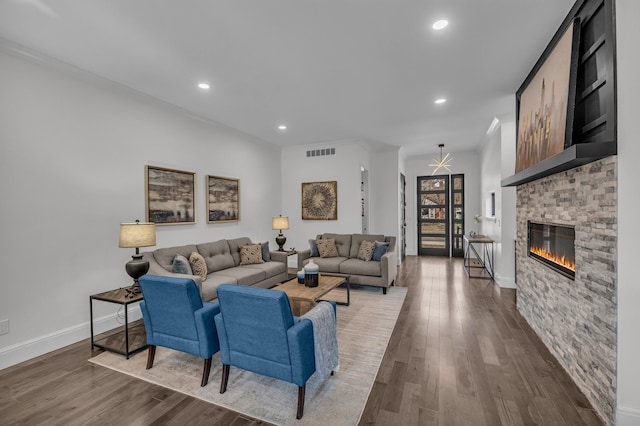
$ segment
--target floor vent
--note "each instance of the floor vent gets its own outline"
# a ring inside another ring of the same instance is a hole
[[[315,157],[332,155],[336,155],[336,149],[334,148],[322,148],[324,149],[320,149],[310,150],[306,151],[306,157]]]

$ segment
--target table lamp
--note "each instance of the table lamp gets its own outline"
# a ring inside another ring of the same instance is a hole
[[[119,248],[136,248],[135,255],[132,255],[132,260],[125,265],[126,272],[134,279],[134,283],[131,288],[132,293],[140,293],[138,278],[147,273],[149,266],[148,260],[143,260],[143,256],[139,252],[139,247],[146,247],[156,245],[155,223],[140,223],[137,219],[135,223],[124,223],[120,224],[119,244]]]
[[[278,251],[284,251],[283,247],[286,242],[286,238],[281,231],[284,229],[289,229],[289,224],[288,217],[284,217],[280,216],[272,218],[272,230],[279,230],[279,233],[275,240],[279,247]]]

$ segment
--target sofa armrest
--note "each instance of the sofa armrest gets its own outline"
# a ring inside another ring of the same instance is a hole
[[[302,270],[303,266],[303,261],[309,258],[311,253],[310,249],[305,249],[307,250],[302,250],[298,251],[297,260],[297,269],[298,271]]]
[[[185,274],[181,274],[170,272],[165,269],[156,261],[151,252],[143,252],[143,258],[149,262],[149,269],[147,273],[149,275],[163,276],[179,278],[189,278],[193,280],[197,285],[201,292],[202,289],[202,280],[200,276],[196,275]]]
[[[281,251],[270,251],[270,257],[272,261],[277,261],[283,263],[287,266],[287,259],[288,257],[287,252]]]
[[[395,251],[391,251],[384,254],[381,258],[381,273],[386,283],[387,287],[391,285],[395,281],[397,273],[397,264],[396,255]]]

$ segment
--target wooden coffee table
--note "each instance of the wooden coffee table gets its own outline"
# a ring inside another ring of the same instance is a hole
[[[349,275],[320,274],[319,279],[319,283],[317,287],[307,287],[303,284],[298,283],[297,277],[273,288],[275,290],[279,290],[285,292],[289,298],[293,314],[297,316],[303,315],[314,307],[321,299],[325,295],[332,290],[343,284],[347,285],[347,302],[336,302],[337,304],[349,306],[350,302],[350,292]]]

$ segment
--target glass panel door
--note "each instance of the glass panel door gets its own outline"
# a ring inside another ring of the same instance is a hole
[[[449,175],[440,175],[438,176],[425,176],[417,178],[418,198],[418,255],[424,255],[449,256],[450,245],[449,198]]]
[[[452,197],[452,246],[451,255],[454,257],[463,257],[463,243],[465,211],[464,206],[464,174],[451,175],[452,185],[451,191]]]

